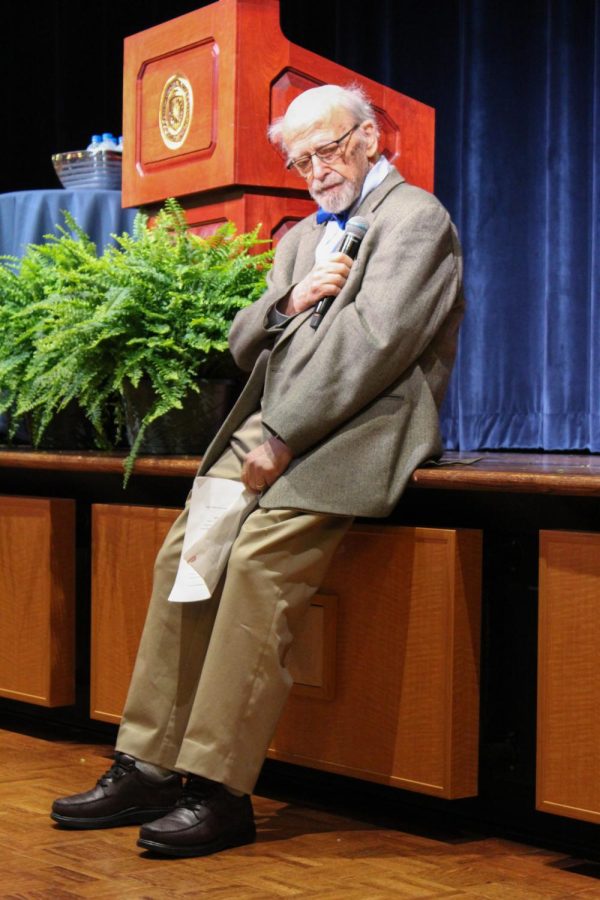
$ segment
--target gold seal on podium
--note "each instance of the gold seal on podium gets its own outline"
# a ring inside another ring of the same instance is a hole
[[[164,143],[168,148],[173,150],[181,147],[187,138],[191,122],[193,110],[193,94],[191,85],[186,77],[178,74],[169,77],[164,85],[159,106],[159,127],[161,136]]]

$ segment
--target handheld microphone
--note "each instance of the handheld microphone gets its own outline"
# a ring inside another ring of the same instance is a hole
[[[368,221],[364,217],[357,216],[351,217],[348,221],[339,246],[337,252],[343,253],[355,260],[362,240],[367,232],[369,225]],[[310,326],[315,330],[318,328],[324,316],[334,301],[335,297],[331,296],[327,296],[320,299],[316,305],[315,310],[310,320]]]

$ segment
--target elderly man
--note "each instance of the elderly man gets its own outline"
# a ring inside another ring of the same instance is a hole
[[[462,309],[460,248],[450,217],[433,196],[408,184],[378,152],[378,129],[371,104],[359,89],[325,85],[300,94],[270,132],[321,207],[280,240],[264,297],[237,315],[230,334],[231,351],[240,367],[251,372],[243,393],[206,454],[199,474],[240,480],[261,497],[240,530],[219,588],[210,601],[182,604],[167,602],[180,558],[187,512],[175,522],[157,558],[153,593],[117,743],[115,763],[91,791],[55,801],[51,818],[64,827],[93,828],[142,823],[138,846],[171,856],[200,856],[255,839],[251,793],[291,685],[285,659],[300,621],[354,515],[384,517],[394,508],[414,467],[441,451],[437,413],[450,373]],[[337,250],[348,214],[363,216],[369,226],[355,261]],[[326,296],[336,298],[317,328],[310,326],[316,303]]]

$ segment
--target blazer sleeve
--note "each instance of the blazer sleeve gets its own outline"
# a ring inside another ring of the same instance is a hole
[[[286,392],[285,401],[263,411],[264,424],[286,442],[295,456],[301,455],[347,422],[403,376],[435,338],[453,307],[461,302],[462,265],[458,240],[447,212],[435,198],[411,210],[392,226],[389,222],[375,234],[370,255],[366,261],[362,281],[354,300],[339,309],[319,342]]]
[[[258,358],[263,351],[272,347],[276,339],[289,322],[274,325],[270,320],[270,312],[290,291],[294,285],[292,278],[299,240],[301,239],[301,229],[299,224],[284,236],[277,247],[272,267],[267,274],[267,288],[264,294],[252,304],[237,313],[229,334],[229,348],[236,363],[242,370],[251,371]]]

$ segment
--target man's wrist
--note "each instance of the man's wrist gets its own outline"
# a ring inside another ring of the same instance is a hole
[[[272,433],[270,439],[274,440],[281,444],[282,444],[287,448],[289,449],[287,443],[280,435]]]
[[[294,302],[294,292],[296,289],[297,285],[295,285],[284,298],[283,298],[276,304],[275,309],[279,314],[289,318],[296,313]]]
[[[292,456],[292,452],[289,446],[283,437],[278,434],[271,432],[269,436],[268,441],[273,446],[275,450],[279,450],[283,449]]]

